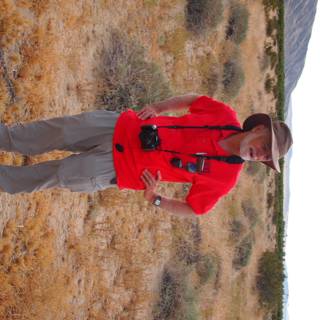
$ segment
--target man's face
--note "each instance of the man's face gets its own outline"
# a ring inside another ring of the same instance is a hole
[[[259,125],[250,130],[241,142],[240,145],[240,157],[248,161],[267,161],[271,160],[271,133],[269,129],[263,125]]]

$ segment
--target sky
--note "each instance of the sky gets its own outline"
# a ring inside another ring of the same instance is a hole
[[[286,243],[286,259],[288,271],[289,296],[288,305],[289,320],[320,319],[320,190],[320,135],[319,131],[320,123],[320,49],[320,6],[318,2],[318,7],[306,58],[305,67],[296,87],[292,94],[292,131],[294,143],[292,149],[292,158],[290,164],[290,195],[288,225]]]

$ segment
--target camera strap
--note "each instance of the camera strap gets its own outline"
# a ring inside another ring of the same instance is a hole
[[[245,161],[240,157],[235,155],[229,156],[212,156],[206,155],[202,153],[188,154],[176,151],[170,150],[158,149],[158,148],[155,150],[176,154],[182,154],[190,156],[197,158],[202,158],[208,160],[212,160],[223,161],[230,164],[241,164]],[[174,125],[170,126],[157,126],[157,128],[181,129],[186,129],[184,128],[193,129],[198,129],[219,130],[225,130],[243,132],[243,129],[240,128],[236,126],[231,125],[219,126],[208,126],[210,125],[202,126],[185,126]]]
[[[241,164],[245,161],[240,157],[235,155],[229,156],[209,156],[202,153],[190,154],[180,152],[171,150],[159,149],[158,148],[155,150],[159,151],[166,152],[174,154],[181,154],[191,156],[197,158],[202,158],[208,160],[212,160],[223,161],[230,164]]]

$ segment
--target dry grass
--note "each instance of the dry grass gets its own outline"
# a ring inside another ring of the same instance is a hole
[[[23,83],[18,88],[18,93],[28,107],[31,118],[38,118],[42,116],[44,109],[48,104],[55,91],[56,86],[54,80],[56,76],[56,72],[55,68],[60,57],[60,55],[57,51],[53,49],[56,36],[50,34],[46,28],[38,28],[35,32],[30,42],[22,46],[21,50],[23,57],[24,65],[19,69],[18,76],[19,84]]]
[[[85,234],[80,238],[71,232],[65,240],[65,253],[61,255],[56,248],[56,235],[48,226],[51,208],[45,194],[39,193],[33,198],[37,201],[34,209],[35,215],[23,220],[21,214],[14,220],[9,221],[4,230],[0,246],[0,277],[2,285],[2,291],[0,295],[0,319],[14,319],[18,316],[22,319],[44,319],[49,315],[54,315],[54,319],[72,319],[74,314],[80,314],[91,319],[103,319],[117,315],[123,315],[127,314],[128,318],[134,318],[152,298],[152,294],[145,279],[149,265],[153,263],[154,253],[146,251],[145,236],[149,226],[144,226],[140,231],[128,221],[124,221],[126,214],[124,210],[118,211],[116,215],[97,221],[93,211],[101,209],[97,201],[92,198],[87,217]],[[161,243],[165,246],[166,239],[154,235],[155,247],[161,247]],[[85,301],[79,312],[76,297]],[[156,223],[150,220],[150,228],[157,229]],[[145,289],[138,292],[131,291],[137,286]],[[131,241],[134,233],[138,241]],[[122,264],[127,266],[126,270],[121,268]],[[124,236],[114,236],[118,233]],[[70,230],[74,229],[70,223]]]
[[[246,287],[246,274],[242,271],[236,278],[232,285],[232,294],[231,292],[233,302],[228,309],[228,315],[227,319],[241,319],[243,315],[242,309],[245,302],[246,297],[245,293]]]
[[[9,0],[5,0],[1,4],[0,16],[1,26],[0,30],[1,34],[1,44],[4,52],[10,62],[10,68],[8,68],[8,72],[13,82],[15,92],[19,101],[17,105],[20,110],[28,108],[28,112],[23,111],[25,119],[40,117],[43,113],[42,109],[47,105],[55,85],[55,65],[59,58],[59,53],[54,48],[57,38],[51,31],[50,21],[46,26],[40,26],[25,15],[20,14],[20,6],[31,12],[35,12],[40,13],[47,2],[38,1],[34,2],[30,5],[25,1],[14,2]],[[9,108],[8,111],[3,113],[3,121],[10,123],[16,119]],[[17,74],[13,80],[13,70]]]
[[[233,243],[234,243],[238,242],[240,238],[243,234],[245,230],[245,228],[243,224],[240,220],[234,219],[233,219],[230,224],[230,233],[229,240]]]
[[[18,11],[18,8],[14,1],[10,0],[2,0],[0,4],[0,43],[2,48],[8,47],[14,44],[17,40],[20,41],[22,40],[24,34],[29,31],[32,25],[32,22]]]
[[[6,85],[2,78],[0,78],[0,115],[5,111],[5,107],[9,101],[10,99]]]
[[[172,32],[165,34],[162,39],[162,45],[160,45],[161,48],[171,54],[178,60],[181,55],[184,55],[186,41],[189,39],[188,33],[185,28],[179,27]]]
[[[198,70],[203,80],[202,81],[202,85],[204,92],[205,92],[211,96],[215,96],[219,88],[220,76],[221,72],[220,67],[215,56],[211,54],[212,55],[207,55],[202,58],[199,62]]]
[[[1,249],[0,254],[0,276],[1,282],[0,305],[0,319],[9,319],[44,319],[48,313],[58,315],[62,318],[69,313],[68,300],[71,299],[72,287],[67,286],[69,277],[64,271],[53,267],[56,263],[55,243],[55,237],[53,231],[47,225],[47,217],[50,211],[50,205],[47,204],[44,197],[38,196],[37,215],[23,220],[19,214],[16,219],[8,222],[4,230],[0,245]],[[66,286],[69,287],[66,291]]]

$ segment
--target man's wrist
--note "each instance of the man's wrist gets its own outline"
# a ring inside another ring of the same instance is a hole
[[[154,111],[156,114],[161,114],[164,110],[162,109],[164,109],[162,104],[160,103],[153,103],[151,106]]]
[[[159,195],[155,194],[154,198],[153,196],[152,204],[155,206],[159,207],[161,203],[162,197]]]

